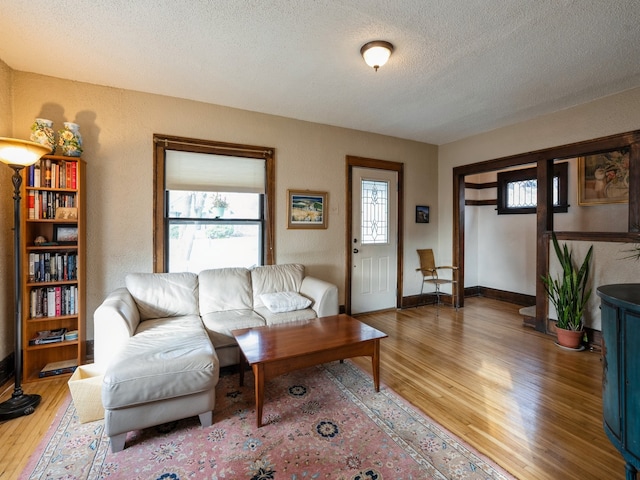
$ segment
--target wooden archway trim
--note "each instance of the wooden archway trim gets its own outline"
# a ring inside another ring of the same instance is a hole
[[[633,131],[545,149],[480,162],[453,168],[453,259],[459,267],[459,283],[464,287],[465,220],[465,176],[484,173],[527,164],[535,163],[537,167],[538,197],[536,227],[537,238],[536,247],[536,274],[539,279],[548,273],[549,255],[548,241],[553,228],[552,174],[554,161],[582,156],[628,147],[630,151],[630,168],[628,226],[628,232],[585,232],[581,231],[555,232],[559,239],[576,240],[621,242],[640,242],[640,130]],[[541,281],[536,283],[536,330],[546,332],[548,301]],[[464,306],[464,288],[459,288],[457,292],[457,301],[460,306]]]

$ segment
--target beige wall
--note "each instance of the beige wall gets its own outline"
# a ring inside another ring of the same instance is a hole
[[[13,272],[13,237],[11,229],[13,222],[13,190],[11,181],[12,171],[4,165],[0,165],[0,360],[4,359],[14,351],[14,333]],[[0,59],[0,137],[12,137],[12,98],[11,94],[12,70]]]
[[[405,295],[419,292],[416,248],[437,243],[437,147],[422,143],[185,100],[69,81],[22,72],[14,72],[14,101],[13,134],[20,138],[28,138],[30,126],[36,116],[52,119],[57,130],[64,121],[77,121],[84,139],[84,158],[87,162],[88,222],[88,337],[92,338],[92,313],[108,292],[122,285],[127,272],[152,270],[152,134],[158,133],[213,140],[276,147],[276,259],[277,263],[300,262],[306,264],[309,273],[337,284],[340,289],[340,302],[344,303],[345,253],[345,155],[353,155],[405,163]],[[288,188],[328,191],[330,208],[328,230],[286,230],[286,192]],[[434,213],[432,223],[417,225],[413,221],[415,204],[431,205]]]
[[[354,155],[405,163],[405,296],[419,292],[420,280],[414,271],[417,265],[416,248],[435,245],[439,262],[446,264],[451,258],[452,218],[452,168],[456,166],[640,128],[640,88],[530,121],[496,130],[438,147],[422,143],[185,100],[68,81],[22,72],[13,72],[0,60],[0,134],[28,139],[30,126],[36,116],[52,119],[58,129],[64,120],[80,123],[85,142],[85,158],[88,165],[88,330],[92,339],[92,313],[109,291],[122,285],[125,274],[132,271],[152,271],[152,134],[159,133],[230,142],[276,147],[276,262],[305,262],[310,273],[338,284],[340,288],[340,302],[344,303],[345,155]],[[329,191],[330,206],[329,229],[308,231],[286,230],[286,192],[288,188]],[[5,285],[0,290],[0,311],[8,313],[0,323],[1,342],[0,359],[12,351],[12,311],[10,282],[1,282]],[[11,197],[5,188],[0,188],[2,210],[0,214],[0,242],[10,245]],[[431,205],[431,223],[418,225],[413,222],[415,204]],[[11,278],[11,255],[3,254],[0,266],[3,280]],[[0,173],[3,184],[8,184],[10,174]]]
[[[439,150],[439,202],[442,212],[438,235],[441,250],[451,252],[453,228],[452,223],[452,189],[444,186],[451,185],[454,167],[550,147],[572,143],[618,133],[640,129],[640,88],[631,90],[526,122],[513,125],[441,146]],[[466,219],[469,230],[466,235],[465,278],[466,286],[478,285],[489,286],[527,294],[535,294],[535,220],[529,216],[509,216],[506,220],[496,219],[495,212],[488,212],[486,207],[475,207],[469,211],[483,214]],[[626,246],[620,244],[603,243],[594,245],[593,286],[619,282],[640,281],[640,263],[621,261]],[[626,216],[626,207],[617,205],[578,207],[575,185],[569,186],[571,214],[556,215],[556,228],[560,230],[597,230],[604,227],[602,212],[615,217],[608,227],[609,231],[621,231],[619,219]],[[598,305],[600,301],[593,292],[587,324],[596,329],[600,328]],[[573,242],[577,257],[583,256],[591,243]],[[570,178],[576,179],[574,160],[570,170]],[[500,257],[487,265],[492,254]],[[488,223],[494,223],[493,229]]]

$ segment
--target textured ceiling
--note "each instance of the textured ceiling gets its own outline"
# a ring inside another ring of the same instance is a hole
[[[637,0],[172,0],[0,0],[0,58],[13,69],[97,84],[178,97],[437,144],[442,144],[640,86],[640,10]],[[365,65],[359,53],[361,45],[375,39],[385,39],[396,45],[392,58],[377,73]]]

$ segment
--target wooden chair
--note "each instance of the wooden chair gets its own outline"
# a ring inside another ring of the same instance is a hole
[[[421,267],[415,270],[422,273],[423,279],[421,287],[420,297],[422,297],[425,283],[429,283],[434,286],[437,299],[437,307],[440,303],[441,289],[441,285],[447,284],[451,284],[452,288],[452,303],[457,310],[458,305],[456,293],[457,279],[457,273],[458,267],[452,266],[436,266],[433,251],[432,249],[417,249]],[[438,270],[451,270],[451,278],[441,278],[438,274]]]

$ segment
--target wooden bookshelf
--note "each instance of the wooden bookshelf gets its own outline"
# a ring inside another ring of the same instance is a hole
[[[86,294],[85,287],[86,255],[86,217],[84,192],[86,164],[81,158],[52,155],[45,155],[35,166],[23,170],[21,221],[21,239],[22,271],[19,278],[22,283],[23,382],[41,380],[40,373],[45,365],[55,362],[75,360],[79,366],[84,363],[86,342],[85,315]],[[29,344],[39,331],[61,329],[78,332],[77,339],[35,345]],[[39,237],[44,237],[46,243],[42,244],[35,241]]]

